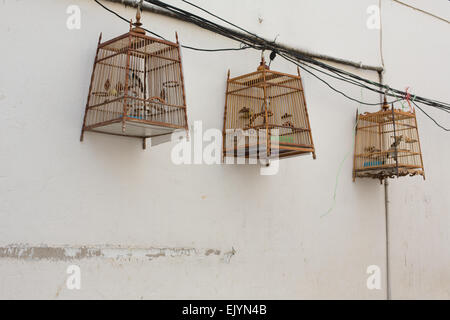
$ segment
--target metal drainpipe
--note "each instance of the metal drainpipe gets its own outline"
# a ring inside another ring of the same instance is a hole
[[[389,185],[388,178],[384,179],[385,202],[385,224],[386,246],[386,292],[387,300],[391,300],[390,274],[390,262],[389,257],[390,255],[389,230]]]
[[[386,263],[385,267],[386,271],[386,299],[391,300],[390,272],[390,253],[389,230],[389,182],[388,178],[384,178],[384,183],[385,217],[385,234],[386,250],[385,248],[386,254]],[[383,71],[378,72],[379,76],[379,82],[383,85]],[[384,98],[382,94],[380,94],[381,102],[383,102]]]

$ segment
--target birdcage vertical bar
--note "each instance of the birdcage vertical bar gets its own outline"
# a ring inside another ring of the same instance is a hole
[[[383,165],[383,155],[382,151],[385,149],[383,141],[383,126],[381,122],[382,121],[378,121],[378,131],[379,147],[380,153],[377,158],[377,163],[382,163]]]
[[[418,130],[418,128],[416,114],[415,109],[413,112],[415,124],[415,128],[417,136],[419,150],[421,163],[422,171],[422,175],[424,180],[426,180],[425,171],[424,169],[423,158],[421,146],[420,137]]]
[[[270,138],[269,128],[268,123],[268,117],[267,92],[266,71],[266,67],[264,57],[262,59],[262,68],[263,84],[263,88],[264,104],[265,108],[264,113],[265,111],[264,117],[264,121],[266,133],[266,149],[267,157],[269,158],[271,153]]]
[[[226,133],[226,126],[227,114],[228,94],[230,83],[230,70],[228,70],[227,77],[226,93],[225,98],[225,102],[224,119],[222,137],[222,159],[223,163],[225,161],[226,151],[226,138],[227,140]]]
[[[307,123],[309,131],[308,130],[309,133],[311,144],[313,147],[313,159],[316,159],[316,156],[314,144],[312,136],[311,126],[310,123],[308,110],[307,103],[305,97],[303,83],[301,76],[299,67],[297,67],[297,69],[298,75],[300,79],[301,93],[303,98],[305,113]]]
[[[394,151],[396,166],[396,175],[398,178],[399,174],[399,160],[398,147],[396,143],[394,146],[395,151]],[[395,143],[397,141],[396,124],[395,113],[394,109],[394,105],[392,103],[392,120],[394,135],[394,139]]]
[[[186,110],[187,110],[186,105],[186,99],[185,88],[183,71],[181,62],[177,64],[179,65],[180,75],[182,89],[182,93],[183,103],[185,118],[185,127],[187,135],[187,138],[189,138],[188,125],[187,113]],[[177,46],[176,46],[178,54],[179,60],[181,61],[181,53],[179,41],[177,32],[176,35],[176,42]]]
[[[354,155],[358,154],[357,153],[357,142],[359,126],[359,113],[357,109],[356,114],[356,119],[355,130],[354,135],[355,133],[354,144]],[[356,172],[357,168],[356,161],[356,156],[354,156],[353,163],[353,182],[357,181],[356,180]]]
[[[126,62],[125,75],[124,96],[123,108],[122,127],[122,132],[125,133],[126,129],[126,121],[128,113],[127,110],[127,104],[129,100],[130,100],[128,96],[130,71],[131,47],[132,34],[128,35],[128,45],[126,53]]]
[[[102,33],[100,33],[97,47],[95,59],[94,58],[93,70],[91,76],[90,84],[88,92],[88,94],[83,122],[82,129],[80,137],[80,142],[83,142],[84,138],[84,134],[87,116],[90,103],[91,96],[93,83],[95,72],[97,65],[98,56],[102,37]]]

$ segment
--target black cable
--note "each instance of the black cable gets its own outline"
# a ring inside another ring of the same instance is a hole
[[[261,50],[278,50],[278,52],[283,53],[296,60],[299,60],[313,64],[319,67],[337,74],[341,76],[347,76],[356,80],[378,88],[378,89],[366,87],[364,88],[380,93],[379,89],[386,90],[386,95],[398,98],[402,97],[406,97],[406,92],[396,89],[380,83],[363,78],[349,72],[336,68],[307,56],[299,53],[293,50],[282,48],[273,42],[270,42],[245,30],[249,35],[242,34],[225,28],[212,22],[183,10],[167,4],[158,0],[143,0],[147,2],[165,9],[174,14],[181,19],[195,24],[203,28],[217,33],[234,40],[244,43],[253,48]],[[450,104],[417,96],[413,96],[415,100],[422,103],[445,111],[450,109]],[[226,20],[219,17],[223,21],[232,24]],[[357,85],[362,85],[362,83]]]
[[[310,74],[325,84],[331,89],[336,92],[342,95],[348,99],[359,103],[364,105],[375,106],[383,105],[385,103],[379,103],[381,102],[375,103],[367,103],[351,97],[339,90],[334,87],[326,81],[321,78],[314,73],[307,69],[303,66],[297,63],[293,60],[289,58],[282,54],[279,55],[291,63],[293,63],[306,72]],[[388,103],[394,103],[400,101],[404,99],[401,99],[394,101]]]
[[[250,32],[243,28],[236,25],[214,14],[209,11],[198,6],[188,1],[184,0],[181,0],[184,2],[206,13],[228,24],[238,29],[255,37],[259,38],[259,36],[255,34]]]
[[[445,131],[449,132],[450,130],[450,128],[446,128],[444,127],[440,124],[432,117],[427,113],[419,106],[413,101],[413,104],[421,111],[430,119],[439,127]]]
[[[130,23],[130,21],[125,18],[114,11],[105,6],[97,0],[94,0],[96,3],[109,12],[113,14],[119,18],[123,20],[128,23]]]
[[[197,51],[211,52],[228,51],[239,51],[248,49],[251,47],[245,46],[238,48],[232,48],[214,49],[210,49],[198,48],[184,45],[180,45],[184,48]],[[129,24],[131,20],[128,20],[119,14],[104,5],[97,0],[93,0],[103,8]],[[166,40],[165,38],[141,26],[142,29],[151,34],[161,39]]]
[[[373,88],[368,87],[357,82],[353,82],[353,80],[347,78],[342,76],[342,79],[338,78],[336,79],[339,79],[359,86],[378,93],[383,94],[383,92]],[[450,113],[450,109],[448,107],[444,106],[436,105],[434,107],[441,111],[445,112]],[[390,96],[400,98],[402,98],[393,102],[396,102],[406,99],[401,96],[402,95],[386,93]],[[334,78],[337,78],[336,77],[316,68],[309,66],[311,68],[318,71],[328,75]],[[349,80],[351,81],[346,81]]]
[[[354,80],[350,79],[339,74],[335,73],[335,75],[331,74],[320,69],[314,67],[307,63],[297,61],[298,63],[308,67],[311,69],[315,70],[324,74],[330,77],[358,86],[375,92],[380,94],[384,94],[384,92],[367,86]]]
[[[113,14],[119,18],[125,21],[129,24],[130,24],[130,20],[128,20],[114,11],[108,8],[102,4],[97,0],[93,0],[103,8],[109,12]],[[143,28],[145,30],[151,34],[155,36],[164,40],[166,40],[166,39],[159,35],[155,33],[150,31]]]
[[[202,28],[216,33],[228,38],[235,40],[255,49],[261,50],[265,48],[264,39],[258,37],[256,38],[252,36],[250,37],[244,37],[238,32],[233,31],[189,12],[165,3],[158,0],[144,0],[144,1],[164,9],[175,15],[178,19],[192,23]]]
[[[323,82],[333,90],[343,95],[347,98],[353,101],[368,105],[380,105],[380,103],[376,104],[371,104],[363,102],[353,98],[338,90],[309,70],[305,69],[308,67],[334,78],[384,95],[393,97],[399,99],[390,103],[404,100],[407,95],[404,91],[396,89],[380,83],[366,79],[357,75],[332,66],[291,49],[283,48],[273,42],[268,41],[206,10],[187,1],[185,2],[245,32],[246,34],[234,31],[184,10],[157,0],[143,0],[164,9],[180,19],[194,24],[202,28],[239,42],[244,45],[243,47],[227,49],[203,49],[186,46],[182,47],[193,50],[210,52],[221,51],[229,51],[242,50],[250,48],[258,50],[270,50],[275,51],[289,61],[296,64],[305,71],[311,74]],[[450,104],[426,98],[419,96],[413,95],[413,101],[436,108],[439,110],[450,113]],[[331,71],[334,75],[329,74],[323,70]],[[318,67],[316,68],[310,65]]]
[[[322,73],[328,76],[348,83],[367,89],[376,93],[386,95],[386,93],[377,89],[372,88],[358,82],[354,80],[348,78],[336,73],[336,76],[319,69],[312,66],[306,63],[298,62],[299,63],[303,65],[307,66],[312,69]],[[393,101],[387,103],[391,104],[394,103],[399,102],[406,99],[404,97],[397,94],[389,94],[388,92],[387,96],[388,95],[392,97],[398,98],[400,99]],[[450,111],[445,109],[441,109],[440,107],[435,107],[444,112],[450,113]]]
[[[307,61],[318,66],[322,68],[333,72],[340,75],[346,75],[350,77],[364,82],[377,87],[388,90],[386,94],[394,97],[398,97],[400,96],[405,97],[407,93],[390,87],[358,76],[354,74],[348,72],[328,65],[324,63],[308,57],[301,56],[299,57],[298,53],[292,54],[299,60]],[[413,95],[415,100],[434,107],[440,107],[446,109],[450,109],[450,104],[445,103],[432,100]]]
[[[245,46],[238,48],[229,48],[215,49],[211,49],[197,48],[184,45],[180,45],[184,48],[196,51],[211,52],[216,52],[235,51],[239,51],[248,49],[251,47]]]

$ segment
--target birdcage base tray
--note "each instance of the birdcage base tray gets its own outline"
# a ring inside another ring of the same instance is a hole
[[[149,138],[164,135],[171,134],[176,131],[180,130],[185,128],[165,127],[129,120],[124,122],[122,121],[113,122],[103,126],[98,126],[94,128],[88,129],[85,131],[89,131],[107,134],[125,136],[140,138]]]
[[[390,178],[407,176],[411,176],[421,175],[425,180],[425,175],[424,171],[419,168],[413,168],[399,167],[398,170],[394,167],[388,167],[390,168],[374,169],[362,170],[355,172],[355,177],[362,178],[370,178],[382,180],[386,178]]]
[[[286,158],[290,157],[306,155],[311,154],[315,157],[315,152],[313,148],[295,147],[290,146],[286,147],[281,146],[277,148],[272,147],[271,150],[270,155],[267,155],[267,150],[265,145],[246,145],[245,148],[234,148],[224,150],[224,157],[243,157],[248,158],[267,159]]]

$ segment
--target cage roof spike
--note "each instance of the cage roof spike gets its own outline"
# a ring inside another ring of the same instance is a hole
[[[269,66],[265,63],[264,52],[264,50],[261,55],[261,60],[260,64],[257,69],[259,71],[265,70],[263,69],[269,70]]]
[[[384,102],[383,100],[382,110],[385,111],[389,110],[390,107],[387,102],[386,96],[384,96]]]
[[[141,8],[140,3],[137,8],[136,17],[136,22],[134,23],[133,24],[134,27],[131,31],[135,33],[144,34],[146,33],[144,29],[142,27],[141,29],[142,23],[140,22],[141,18]]]

